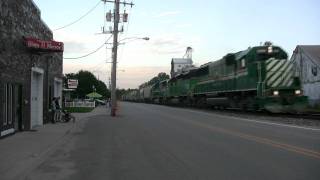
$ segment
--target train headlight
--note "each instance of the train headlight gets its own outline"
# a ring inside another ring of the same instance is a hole
[[[269,46],[267,50],[268,53],[272,53],[273,51],[273,47],[271,46]]]
[[[302,91],[300,90],[295,90],[295,95],[301,95],[302,93]]]
[[[279,94],[279,91],[275,90],[277,91],[273,91],[273,95],[276,96],[280,95]]]

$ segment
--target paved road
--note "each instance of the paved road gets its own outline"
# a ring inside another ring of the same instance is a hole
[[[115,118],[110,118],[106,113],[93,116],[79,126],[61,146],[37,168],[30,173],[26,179],[60,179],[83,180],[93,179],[116,180],[186,180],[190,179],[209,180],[249,180],[253,179],[268,180],[288,179],[293,180],[320,180],[320,130],[310,128],[298,127],[270,122],[219,115],[198,110],[191,110],[154,105],[127,103],[121,103],[120,116]]]

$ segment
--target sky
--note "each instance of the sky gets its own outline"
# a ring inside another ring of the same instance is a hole
[[[129,23],[124,24],[124,32],[119,35],[125,44],[119,45],[119,52],[117,82],[117,88],[135,88],[162,72],[170,73],[170,63],[172,58],[182,58],[188,45],[193,48],[193,62],[199,66],[205,63],[219,59],[228,53],[240,51],[259,44],[266,41],[270,41],[283,48],[291,57],[293,49],[298,45],[311,45],[320,44],[320,30],[319,26],[320,12],[320,1],[316,0],[240,0],[163,0],[159,1],[153,0],[134,0],[135,4],[132,8],[128,6],[121,8],[121,12],[129,12]],[[99,34],[103,25],[109,30],[110,23],[105,22],[105,12],[113,9],[113,4],[109,3],[105,4],[99,0],[57,0],[53,1],[43,0],[34,0],[41,11],[42,20],[53,30],[54,39],[65,43],[64,58],[72,58],[85,55],[95,50],[103,44],[110,35]],[[110,51],[111,43],[107,47],[85,58],[72,60],[64,59],[64,73],[74,73],[82,69],[91,71],[101,80],[107,83],[110,77],[111,55]],[[78,22],[64,29],[54,30],[80,18],[98,3],[97,8]],[[131,37],[150,37],[149,41],[124,39]]]

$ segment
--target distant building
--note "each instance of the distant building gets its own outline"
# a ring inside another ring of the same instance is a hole
[[[300,78],[303,87],[303,91],[305,95],[309,97],[309,101],[312,106],[316,105],[320,105],[320,45],[301,45],[297,46],[292,55],[291,59],[295,64],[296,73]]]
[[[171,62],[171,77],[174,77],[182,73],[189,71],[190,69],[194,69],[196,67],[194,67],[192,59],[186,58],[173,58]]]
[[[30,130],[49,122],[51,115],[49,110],[51,99],[62,95],[62,85],[63,43],[59,42],[53,41],[53,33],[41,19],[41,12],[32,0],[1,0],[0,3],[0,99],[0,137],[22,130]]]

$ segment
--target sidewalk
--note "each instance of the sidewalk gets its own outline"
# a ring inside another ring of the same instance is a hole
[[[103,105],[103,107],[98,107],[89,113],[73,113],[72,115],[76,117],[76,122],[74,123],[70,122],[66,123],[46,124],[39,128],[35,131],[27,131],[19,132],[14,135],[5,138],[0,140],[0,180],[12,179],[18,175],[23,173],[33,166],[37,165],[37,161],[40,161],[45,158],[47,153],[56,147],[70,132],[77,124],[91,116],[98,115],[96,114],[106,113],[106,109]]]

